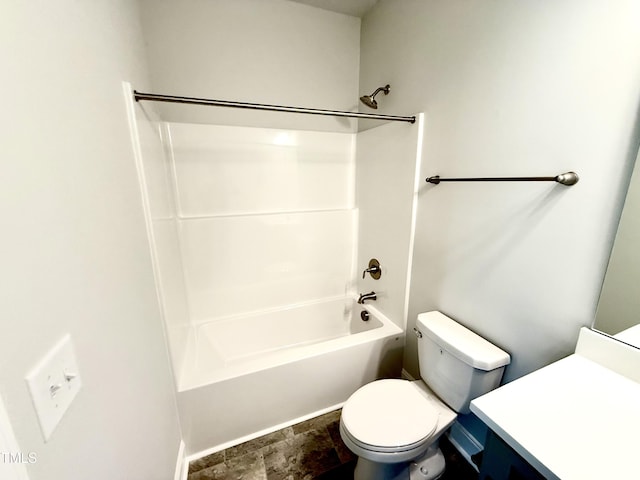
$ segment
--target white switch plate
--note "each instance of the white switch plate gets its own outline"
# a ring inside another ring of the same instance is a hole
[[[81,381],[70,335],[66,335],[53,349],[48,352],[45,356],[28,374],[26,378],[45,442],[49,440],[53,432],[81,388]]]

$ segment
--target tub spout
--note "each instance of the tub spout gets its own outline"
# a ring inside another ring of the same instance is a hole
[[[358,299],[357,302],[359,304],[364,304],[366,300],[377,300],[376,293],[372,291],[372,292],[364,294],[360,294]]]

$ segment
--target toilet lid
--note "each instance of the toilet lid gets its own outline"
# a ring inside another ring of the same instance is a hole
[[[439,413],[411,382],[404,380],[389,379],[391,380],[380,380],[367,384],[355,392],[347,401],[343,407],[342,414],[342,422],[352,437],[359,442],[373,446],[391,448],[406,446],[417,443],[429,437],[436,429],[439,417]]]

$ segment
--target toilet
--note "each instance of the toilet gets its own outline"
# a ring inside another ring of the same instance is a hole
[[[347,447],[358,457],[353,480],[436,480],[443,475],[445,468],[444,457],[438,446],[438,439],[454,422],[458,413],[468,414],[471,400],[498,387],[505,368],[510,362],[510,355],[440,312],[434,311],[419,314],[417,319],[418,353],[421,380],[413,381],[398,379],[378,380],[363,386],[350,396],[343,407],[340,422],[340,434]]]

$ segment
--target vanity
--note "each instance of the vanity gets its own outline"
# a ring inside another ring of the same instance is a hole
[[[492,429],[487,438],[479,479],[484,480],[556,479],[569,480],[640,478],[640,466],[637,435],[640,430],[640,350],[583,327],[574,354],[512,382],[473,401],[470,409]]]

